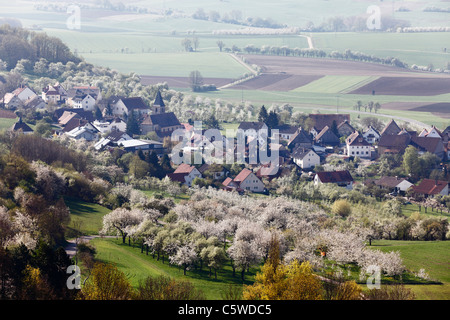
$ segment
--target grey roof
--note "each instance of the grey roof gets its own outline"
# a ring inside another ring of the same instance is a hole
[[[250,129],[256,130],[260,130],[263,126],[264,128],[265,123],[263,122],[241,122],[238,128],[238,129],[247,130],[252,130]]]
[[[20,117],[19,119],[11,128],[12,131],[17,131],[22,130],[24,132],[33,132],[33,131],[25,122],[24,123]]]
[[[298,147],[294,149],[291,154],[291,157],[297,159],[302,159],[311,151],[315,152],[311,149]]]
[[[147,109],[149,108],[145,103],[141,97],[132,97],[128,98],[122,98],[120,99],[128,109],[128,110],[139,109]]]
[[[154,125],[158,125],[161,127],[166,127],[179,126],[181,125],[175,114],[172,112],[167,112],[169,113],[154,114],[147,116],[150,118],[148,118],[151,122]]]
[[[158,90],[154,103],[154,105],[158,106],[165,107],[165,105],[161,95],[160,91]]]

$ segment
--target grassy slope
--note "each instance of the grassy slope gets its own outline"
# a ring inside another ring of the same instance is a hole
[[[73,226],[74,221],[82,221],[81,231],[86,235],[96,235],[102,227],[102,220],[104,215],[110,212],[110,210],[97,204],[89,203],[80,200],[75,198],[65,197],[65,204],[69,207],[71,215],[71,222],[68,227],[69,227],[69,231]]]
[[[196,288],[201,289],[205,294],[207,299],[221,299],[221,295],[223,291],[230,284],[239,286],[242,285],[239,272],[237,272],[235,277],[232,277],[232,270],[230,265],[228,264],[217,273],[217,280],[214,279],[214,275],[209,279],[207,267],[202,270],[188,270],[186,276],[183,275],[183,270],[175,266],[170,266],[166,258],[163,264],[162,260],[158,261],[150,254],[141,253],[140,248],[121,244],[121,240],[109,239],[95,239],[91,241],[95,246],[98,252],[97,257],[100,261],[115,264],[119,269],[125,273],[133,286],[136,287],[140,280],[148,276],[153,276],[164,275],[179,279],[189,280],[194,284]],[[253,280],[256,270],[250,268],[250,273],[246,273],[246,284],[250,284]]]
[[[450,259],[450,241],[398,241],[378,240],[373,242],[370,248],[377,249],[384,251],[399,251],[406,268],[417,273],[420,269],[424,268],[431,278],[441,281],[444,285],[410,285],[406,287],[413,289],[417,299],[425,300],[432,299],[450,299],[450,275],[449,271]]]

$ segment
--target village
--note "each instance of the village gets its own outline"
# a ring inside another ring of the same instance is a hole
[[[450,127],[425,129],[419,132],[400,127],[392,118],[380,132],[370,125],[362,131],[357,131],[351,124],[350,114],[309,114],[309,120],[313,124],[309,130],[287,124],[278,125],[271,128],[276,133],[277,143],[269,142],[269,149],[277,151],[277,158],[270,164],[241,163],[240,171],[232,175],[229,167],[218,163],[208,164],[204,160],[194,165],[183,162],[166,175],[169,179],[189,187],[198,183],[208,175],[214,186],[231,191],[269,194],[268,185],[272,179],[291,174],[293,169],[316,184],[334,184],[350,190],[358,183],[370,188],[382,189],[387,197],[406,196],[421,200],[437,195],[449,196],[447,168],[450,157]],[[33,135],[33,129],[23,121],[18,110],[27,110],[45,111],[52,110],[52,137],[64,135],[74,140],[82,140],[94,144],[95,150],[99,152],[107,150],[111,152],[116,149],[123,153],[155,153],[159,159],[169,154],[181,139],[180,135],[187,137],[193,146],[204,148],[221,140],[226,146],[226,138],[219,133],[213,139],[197,132],[191,123],[181,123],[173,112],[168,112],[160,91],[156,95],[150,107],[139,97],[114,96],[103,98],[100,89],[94,86],[78,86],[68,89],[57,83],[44,88],[39,94],[27,87],[22,87],[6,94],[0,101],[3,107],[2,116],[20,115],[18,120],[9,131]],[[323,165],[332,158],[341,163],[352,161],[364,167],[376,164],[381,158],[403,155],[408,147],[413,147],[419,156],[425,154],[432,155],[435,161],[433,170],[443,174],[424,177],[379,176],[375,178],[357,179],[347,170],[324,171]],[[251,122],[247,121],[239,123],[238,130],[247,136],[244,158],[249,159],[249,145],[256,131],[269,129],[266,123],[259,121]]]

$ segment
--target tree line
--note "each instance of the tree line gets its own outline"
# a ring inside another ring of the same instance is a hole
[[[71,61],[78,64],[81,60],[72,53],[68,47],[58,38],[49,36],[44,33],[39,33],[16,27],[12,27],[6,24],[1,26],[0,27],[0,59],[7,63],[7,70],[10,70],[14,68],[19,60],[24,59],[29,60],[32,64],[36,63],[40,59],[44,59],[49,62],[55,63],[60,62],[64,64]]]

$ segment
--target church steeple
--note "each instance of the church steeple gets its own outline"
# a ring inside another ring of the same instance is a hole
[[[158,114],[165,113],[165,105],[160,92],[158,89],[155,100],[152,107],[152,113],[154,114]]]

